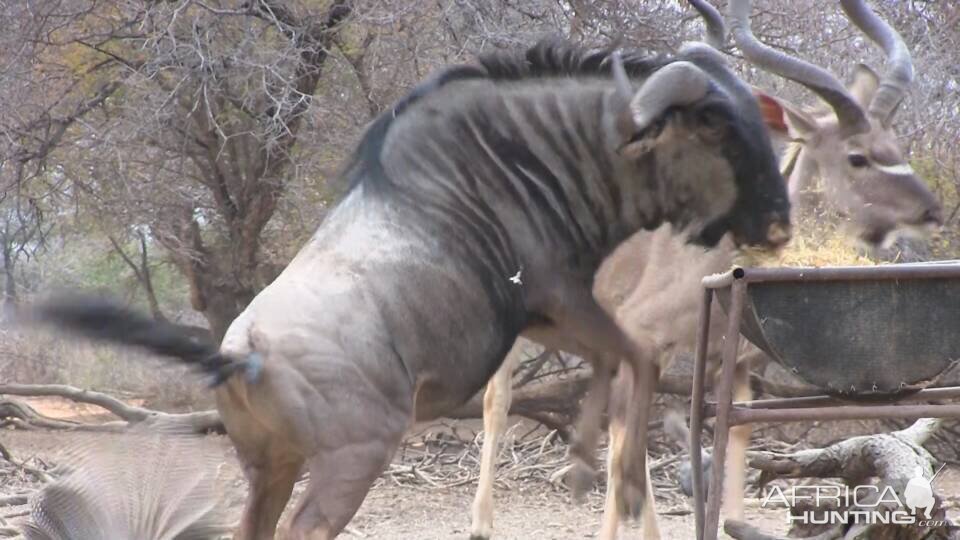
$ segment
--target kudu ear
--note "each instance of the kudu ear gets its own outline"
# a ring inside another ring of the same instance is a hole
[[[879,75],[871,68],[864,64],[858,64],[854,75],[854,79],[848,89],[860,105],[866,109],[869,107],[881,83]],[[903,101],[902,98],[891,110],[889,114],[882,118],[880,118],[881,124],[884,128],[889,128],[895,115]]]
[[[815,118],[797,106],[785,100],[770,95],[758,88],[752,87],[753,94],[757,100],[764,121],[774,138],[785,138],[807,140],[811,138],[818,129],[818,124]]]
[[[761,115],[767,127],[774,135],[787,136],[788,130],[783,109],[777,101],[757,88],[752,88],[753,92],[761,112]]]
[[[880,84],[880,79],[877,73],[864,64],[858,64],[856,68],[853,81],[848,89],[858,104],[866,110],[869,106]]]

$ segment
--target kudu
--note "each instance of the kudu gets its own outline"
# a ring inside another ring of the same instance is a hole
[[[701,45],[686,47],[671,58],[643,58],[639,54],[581,50],[565,43],[545,42],[519,54],[502,53],[482,57],[479,66],[449,67],[419,86],[367,129],[344,174],[351,187],[308,243],[274,282],[260,292],[230,327],[220,347],[191,340],[161,324],[108,302],[85,298],[55,298],[36,308],[38,318],[94,338],[140,346],[215,375],[217,406],[251,486],[237,539],[270,539],[303,466],[311,479],[292,514],[287,536],[297,539],[330,539],[349,522],[413,421],[434,418],[468,400],[487,382],[521,332],[594,359],[597,373],[612,373],[622,361],[634,367],[640,389],[654,367],[652,340],[627,336],[591,296],[593,279],[602,260],[634,232],[670,223],[690,241],[712,247],[730,232],[737,243],[777,248],[790,239],[787,191],[751,90],[733,74],[717,50]],[[638,411],[649,395],[630,396]],[[627,467],[624,478],[644,480]],[[629,487],[642,495],[644,485]]]
[[[860,2],[845,0],[841,4],[852,21],[886,50],[891,67],[882,79],[866,66],[858,66],[853,84],[847,90],[827,71],[779,53],[771,59],[750,33],[747,16],[750,5],[735,1],[731,5],[735,38],[748,60],[766,69],[799,82],[830,103],[832,113],[815,114],[785,100],[755,89],[768,129],[782,142],[783,164],[793,202],[820,178],[824,187],[824,202],[831,211],[851,217],[855,235],[869,244],[878,245],[889,239],[896,228],[936,226],[941,220],[941,205],[921,180],[915,176],[899,149],[891,125],[893,110],[902,98],[912,72],[910,56],[897,33]],[[677,353],[693,350],[702,276],[727,270],[734,260],[735,245],[726,241],[709,253],[674,240],[669,225],[654,232],[640,232],[622,245],[601,265],[593,291],[599,302],[612,313],[626,331],[656,336],[659,368],[664,371]],[[523,342],[518,342],[486,388],[484,399],[484,435],[478,487],[473,506],[471,538],[491,538],[493,526],[493,478],[499,439],[505,428],[511,397],[511,377],[520,359]],[[728,516],[742,516],[743,467],[744,455],[750,432],[749,427],[737,427],[732,430],[725,509]],[[608,474],[618,470],[623,446],[623,397],[611,399],[610,448]],[[707,21],[707,43],[722,49],[726,34],[722,16],[704,0],[689,0]],[[614,538],[620,521],[610,485],[619,481],[613,474],[608,477],[608,502],[603,521],[602,538]],[[745,350],[737,372],[736,399],[749,399],[748,359],[761,353],[744,341]],[[716,305],[712,317],[711,366],[717,367],[726,321]],[[652,495],[648,493],[642,519],[646,538],[659,538]],[[628,381],[622,378],[617,381],[622,394]]]

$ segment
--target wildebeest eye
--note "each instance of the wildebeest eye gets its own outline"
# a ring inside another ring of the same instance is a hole
[[[855,153],[848,154],[848,161],[852,167],[857,168],[861,168],[865,167],[869,165],[869,161],[864,155]]]
[[[708,107],[698,111],[697,118],[698,122],[704,127],[710,129],[722,129],[726,123],[726,119],[723,113],[715,107]]]
[[[696,131],[701,138],[709,144],[714,144],[724,139],[727,134],[729,125],[728,118],[722,108],[715,106],[707,106],[696,111],[694,119]]]

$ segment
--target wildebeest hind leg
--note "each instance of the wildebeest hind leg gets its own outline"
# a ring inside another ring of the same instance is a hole
[[[235,540],[273,540],[278,521],[291,495],[293,487],[304,462],[303,457],[281,438],[276,437],[258,420],[247,409],[244,401],[227,386],[217,396],[218,409],[237,452],[238,459],[249,484],[249,490],[238,530],[235,536]]]
[[[242,463],[250,489],[241,520],[240,528],[236,536],[236,540],[273,540],[278,521],[290,497],[294,484],[298,477],[303,461],[299,456],[289,455],[271,455],[266,461],[255,464]]]
[[[377,435],[358,442],[344,444],[337,447],[322,447],[312,456],[307,459],[310,481],[293,514],[288,535],[289,540],[329,540],[335,538],[345,527],[360,506],[373,483],[389,462],[399,444],[407,424],[395,414],[379,421]],[[347,416],[336,420],[346,426],[358,419]]]

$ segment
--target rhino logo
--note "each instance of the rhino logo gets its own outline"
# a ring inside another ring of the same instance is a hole
[[[917,467],[915,476],[909,480],[904,490],[905,500],[906,504],[915,515],[919,509],[924,509],[924,515],[927,520],[932,519],[932,513],[935,503],[931,481],[926,479],[923,474],[923,467]]]

